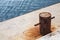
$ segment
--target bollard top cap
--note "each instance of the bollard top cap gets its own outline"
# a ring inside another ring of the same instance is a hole
[[[47,12],[43,12],[39,14],[39,16],[44,17],[50,17],[51,15],[51,13]]]

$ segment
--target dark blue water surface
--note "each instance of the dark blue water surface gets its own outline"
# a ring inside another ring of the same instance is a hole
[[[40,9],[44,7],[46,7],[53,4],[60,3],[60,0],[0,0],[0,22],[13,18],[27,13],[28,12],[34,11],[35,10]]]

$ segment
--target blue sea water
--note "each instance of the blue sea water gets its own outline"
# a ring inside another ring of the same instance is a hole
[[[0,0],[0,22],[13,18],[18,17],[16,16],[20,16],[29,12],[39,9],[52,5],[58,3],[60,3],[60,0]]]

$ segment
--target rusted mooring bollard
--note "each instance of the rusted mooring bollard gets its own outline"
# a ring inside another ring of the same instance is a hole
[[[43,36],[49,33],[51,33],[51,19],[56,18],[54,17],[51,18],[51,13],[47,12],[43,12],[39,14],[39,23],[37,24],[35,24],[35,26],[40,25],[40,34]]]

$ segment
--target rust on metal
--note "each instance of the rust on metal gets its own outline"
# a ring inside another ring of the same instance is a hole
[[[49,33],[51,33],[51,13],[47,12],[43,12],[39,14],[39,18],[40,28],[40,32],[42,36],[43,34],[43,36]]]
[[[56,17],[51,17],[51,13],[47,12],[43,12],[39,14],[39,23],[35,24],[34,26],[40,25],[40,34],[43,36],[49,33],[51,33],[51,19],[55,18]]]

